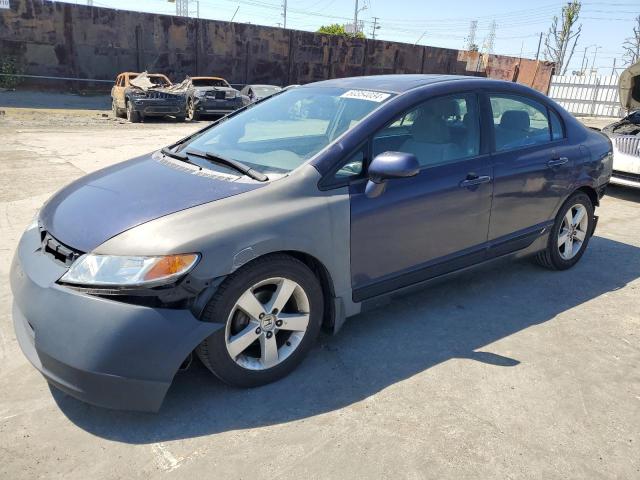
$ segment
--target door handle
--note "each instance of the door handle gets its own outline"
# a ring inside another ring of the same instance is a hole
[[[568,163],[569,159],[566,157],[558,157],[558,158],[550,160],[547,162],[547,166],[551,168],[558,166],[564,165],[564,164]]]
[[[466,179],[460,182],[460,187],[466,188],[472,186],[483,184],[491,181],[491,176],[486,176],[468,175]]]

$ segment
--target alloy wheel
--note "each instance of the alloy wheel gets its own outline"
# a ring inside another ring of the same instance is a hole
[[[309,326],[310,310],[309,300],[303,288],[293,280],[281,277],[274,277],[256,283],[242,294],[231,309],[225,328],[225,344],[230,357],[241,367],[251,370],[265,370],[280,364],[298,348]]]
[[[557,244],[560,255],[563,260],[570,260],[576,256],[582,248],[588,232],[589,224],[589,219],[587,213],[587,209],[581,204],[576,204],[567,210],[562,222],[558,235]]]
[[[186,116],[189,121],[193,121],[194,119],[194,113],[195,109],[193,100],[189,100],[187,104],[187,109]]]

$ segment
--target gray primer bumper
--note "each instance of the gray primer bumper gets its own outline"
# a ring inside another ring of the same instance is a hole
[[[80,400],[107,408],[149,411],[158,411],[179,365],[202,340],[224,325],[200,322],[187,310],[156,309],[112,301],[80,293],[54,283],[64,273],[65,267],[39,252],[39,232],[34,228],[23,235],[11,267],[10,278],[14,298],[13,315],[17,339],[24,353],[33,365],[55,386]]]

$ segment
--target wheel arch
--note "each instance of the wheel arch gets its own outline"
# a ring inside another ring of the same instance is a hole
[[[595,207],[599,206],[599,197],[597,192],[593,187],[588,185],[584,185],[576,189],[571,195],[573,195],[573,193],[579,192],[583,192],[589,197],[591,201],[593,206]]]
[[[322,323],[323,329],[329,332],[334,332],[336,329],[336,318],[335,291],[333,281],[330,273],[324,264],[317,258],[309,253],[297,250],[284,250],[270,252],[255,258],[252,261],[274,254],[283,254],[294,258],[302,262],[311,270],[318,280],[321,286],[323,294],[324,310],[324,315]]]

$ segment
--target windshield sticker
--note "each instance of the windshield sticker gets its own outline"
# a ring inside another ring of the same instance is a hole
[[[350,90],[339,96],[342,98],[350,98],[375,102],[379,103],[385,100],[390,97],[390,94],[381,92],[362,90]]]

